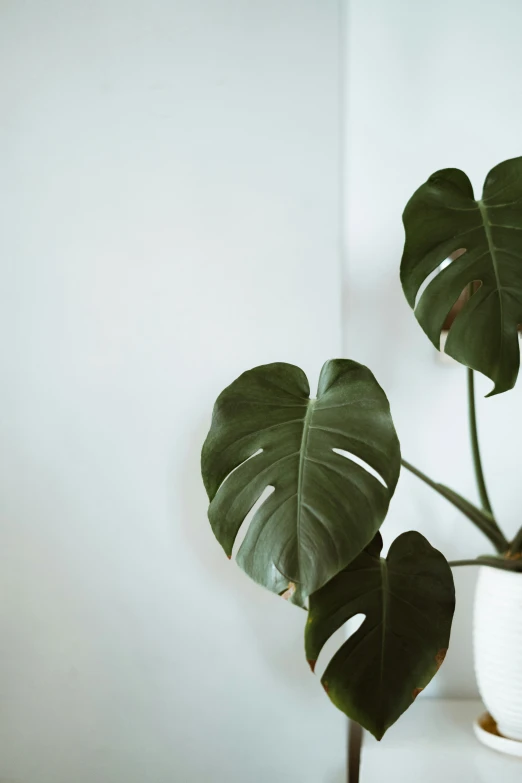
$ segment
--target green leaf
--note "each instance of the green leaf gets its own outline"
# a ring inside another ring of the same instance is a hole
[[[481,200],[476,202],[469,178],[459,169],[447,169],[436,172],[413,195],[406,207],[403,216],[406,238],[401,267],[401,280],[406,297],[424,331],[438,350],[442,326],[452,307],[469,284],[479,281],[480,285],[458,315],[451,327],[444,350],[459,362],[483,373],[495,383],[492,395],[511,389],[515,384],[519,368],[520,355],[518,337],[518,326],[522,321],[522,157],[502,162],[490,171],[486,179]],[[430,281],[415,308],[416,299],[423,282],[450,256],[454,259]]]
[[[346,621],[360,613],[366,615],[363,624],[341,647],[329,663],[322,678],[323,685],[333,703],[349,717],[359,723],[379,739],[413,702],[420,691],[429,683],[444,659],[449,643],[451,625],[455,604],[455,594],[452,573],[446,560],[421,534],[412,531],[403,534],[394,541],[386,559],[381,558],[382,540],[379,534],[359,557],[321,589],[310,597],[309,616],[305,634],[306,654],[312,669],[324,644]]]
[[[302,370],[290,364],[278,363],[257,367],[243,374],[221,393],[215,405],[211,427],[202,451],[202,474],[210,502],[209,519],[216,537],[229,557],[241,525],[266,488],[275,487],[274,491],[256,510],[237,556],[238,563],[256,581],[278,594],[298,586],[291,600],[299,604],[355,558],[371,540],[383,521],[400,472],[400,451],[386,396],[370,371],[356,362],[338,359],[327,362],[322,370],[316,399],[311,400],[308,382]],[[344,450],[363,462],[367,468],[333,450]]]

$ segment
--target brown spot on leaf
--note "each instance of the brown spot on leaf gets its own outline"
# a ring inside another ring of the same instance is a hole
[[[322,684],[324,689],[327,694],[329,694],[329,685],[327,681],[323,681]]]
[[[316,660],[308,659],[308,663],[311,669],[312,673],[314,673],[316,662]]]
[[[437,670],[441,668],[442,663],[443,663],[447,653],[447,648],[441,648],[437,653],[435,657],[436,664],[437,666]]]
[[[423,689],[424,688],[415,688],[412,693],[412,697],[414,701],[420,693]]]
[[[282,598],[286,600],[289,600],[294,594],[296,590],[296,586],[294,582],[289,582],[287,590],[283,593],[282,594]]]
[[[232,559],[232,555],[227,555],[227,557],[230,561]]]
[[[522,554],[521,552],[517,552],[513,553],[509,551],[505,554],[506,559],[513,561],[519,560],[522,559]]]

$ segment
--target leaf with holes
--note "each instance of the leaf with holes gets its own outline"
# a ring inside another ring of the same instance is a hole
[[[305,635],[306,654],[312,669],[322,648],[335,631],[357,614],[365,614],[365,620],[357,631],[341,646],[328,665],[322,678],[323,685],[333,703],[347,715],[368,729],[378,740],[413,702],[418,694],[430,681],[441,665],[448,647],[455,604],[455,593],[451,570],[445,558],[418,532],[407,532],[398,537],[393,543],[386,559],[381,558],[382,540],[379,534],[357,559],[310,598],[309,614]]]
[[[355,558],[370,541],[382,523],[397,482],[400,466],[400,450],[385,394],[368,368],[350,360],[332,360],[323,365],[316,399],[311,399],[307,378],[300,368],[284,363],[267,364],[244,373],[221,393],[215,405],[211,427],[202,451],[202,474],[210,502],[209,519],[214,532],[229,558],[242,523],[268,486],[275,489],[255,512],[237,556],[238,563],[256,581],[278,594],[286,593],[294,603],[300,603]],[[350,459],[338,452],[349,452]]]
[[[522,323],[522,157],[504,162],[492,169],[486,179],[481,200],[476,201],[469,178],[459,169],[447,169],[436,172],[414,194],[407,205],[403,216],[406,238],[401,267],[401,280],[406,297],[423,329],[435,346],[439,349],[441,332],[446,317],[465,288],[475,291],[452,323],[444,351],[460,362],[487,375],[495,384],[492,395],[512,388],[515,384],[519,368],[518,324]],[[416,305],[420,289],[438,268],[440,272],[429,282]]]

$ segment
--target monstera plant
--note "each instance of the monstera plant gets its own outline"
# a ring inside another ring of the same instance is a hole
[[[214,534],[230,559],[242,525],[248,525],[235,559],[254,581],[305,610],[305,653],[312,670],[325,643],[355,615],[365,615],[361,626],[340,645],[322,674],[322,684],[332,702],[349,717],[380,739],[433,677],[443,662],[449,644],[455,597],[451,566],[473,563],[514,572],[522,570],[522,530],[509,542],[495,519],[486,488],[479,452],[474,394],[474,370],[493,380],[492,395],[513,388],[519,369],[518,325],[522,322],[522,157],[499,164],[486,178],[482,198],[476,201],[467,175],[454,168],[436,172],[414,194],[404,210],[405,244],[401,267],[402,287],[419,323],[438,350],[444,326],[457,301],[462,302],[443,347],[447,353],[468,368],[471,444],[482,507],[476,506],[451,489],[432,480],[402,458],[386,395],[369,369],[349,359],[332,359],[323,366],[315,398],[311,396],[307,379],[302,369],[286,363],[269,364],[246,371],[219,395],[202,453],[202,475],[209,499],[209,518]],[[473,560],[449,562],[419,532],[411,531],[398,536],[384,558],[380,531],[403,466],[452,503],[482,531],[496,551]]]

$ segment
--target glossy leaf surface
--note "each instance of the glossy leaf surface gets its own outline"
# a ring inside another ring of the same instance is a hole
[[[362,613],[366,617],[359,629],[341,646],[328,665],[322,678],[323,685],[333,703],[347,715],[380,739],[386,731],[414,701],[419,692],[428,684],[442,663],[448,647],[455,604],[455,593],[451,570],[445,558],[418,532],[409,532],[401,535],[393,543],[386,559],[381,558],[382,540],[379,534],[358,558],[321,589],[310,597],[310,609],[305,635],[306,656],[313,668],[321,650],[332,634],[351,618]]]
[[[364,366],[350,360],[332,360],[325,364],[321,373],[316,399],[311,399],[308,381],[302,370],[290,364],[278,363],[257,367],[243,374],[221,393],[215,405],[211,427],[202,451],[202,474],[210,501],[209,518],[214,532],[229,558],[241,525],[266,488],[273,487],[274,491],[256,510],[237,555],[238,564],[255,580],[278,594],[297,586],[292,601],[300,603],[353,560],[372,539],[384,519],[400,471],[400,451],[386,396],[370,371]],[[334,449],[350,452],[352,459],[337,453]]]

